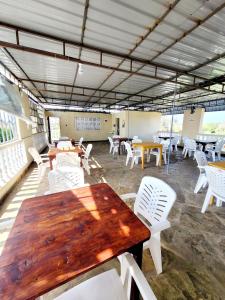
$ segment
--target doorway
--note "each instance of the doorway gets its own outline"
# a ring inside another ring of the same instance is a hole
[[[48,126],[49,138],[49,142],[51,143],[55,140],[59,140],[60,136],[60,118],[58,117],[48,117]]]
[[[120,118],[116,118],[116,135],[120,135]]]

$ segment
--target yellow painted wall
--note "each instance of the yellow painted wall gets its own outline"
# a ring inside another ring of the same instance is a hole
[[[155,112],[151,112],[127,111],[123,111],[118,113],[113,114],[113,126],[116,122],[116,118],[120,118],[120,135],[125,137],[130,136],[128,137],[132,137],[136,135],[141,139],[146,141],[151,139],[153,135],[157,133],[158,130],[159,132],[160,127],[161,113]],[[115,130],[115,127],[112,127],[112,130]],[[124,126],[123,128],[123,126],[124,121],[125,122]]]
[[[59,117],[60,119],[60,124],[61,136],[67,136],[76,140],[80,140],[78,139],[83,136],[84,137],[84,141],[96,141],[107,140],[108,135],[111,135],[112,127],[112,114],[95,113],[73,112],[52,111],[48,111],[47,113],[46,111],[46,116]],[[101,124],[100,126],[100,130],[77,131],[75,127],[75,117],[99,117],[100,119]]]
[[[197,134],[198,134],[201,132],[203,119],[205,110],[203,109],[205,108],[196,108],[195,112],[192,114],[191,115],[191,110],[186,110],[184,113],[183,123],[182,136],[186,136],[190,138],[195,138]]]

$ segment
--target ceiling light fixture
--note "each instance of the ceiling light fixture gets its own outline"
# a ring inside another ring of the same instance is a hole
[[[83,74],[84,70],[83,71],[83,66],[80,62],[79,64],[78,69],[79,74]]]

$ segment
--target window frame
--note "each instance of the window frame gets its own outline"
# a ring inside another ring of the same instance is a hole
[[[9,113],[2,110],[0,110],[0,131],[1,129],[0,138],[0,145],[4,145],[15,141],[19,139],[19,133],[17,123],[17,119],[14,115]]]

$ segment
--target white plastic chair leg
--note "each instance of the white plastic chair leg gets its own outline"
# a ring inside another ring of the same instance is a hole
[[[156,270],[157,274],[163,273],[162,272],[162,263],[161,250],[160,233],[159,231],[151,236],[150,240],[144,243],[144,249],[149,248]]]
[[[213,150],[212,155],[213,162],[215,162],[215,152]]]
[[[196,184],[196,186],[194,190],[194,192],[195,194],[199,192],[199,191],[202,187],[206,186],[207,182],[207,180],[205,174],[200,174]]]
[[[128,165],[129,159],[130,158],[127,154],[126,163],[126,167]]]
[[[222,205],[222,201],[218,199],[216,199],[216,205],[217,207],[221,207]]]
[[[133,157],[131,162],[131,166],[130,169],[132,169],[134,167],[135,157]]]
[[[218,160],[221,160],[221,153],[217,153],[218,157]]]
[[[201,213],[205,213],[206,209],[207,209],[210,202],[210,201],[212,194],[210,189],[209,187],[202,207]]]
[[[167,164],[167,160],[166,153],[165,151],[163,154],[164,163]]]

